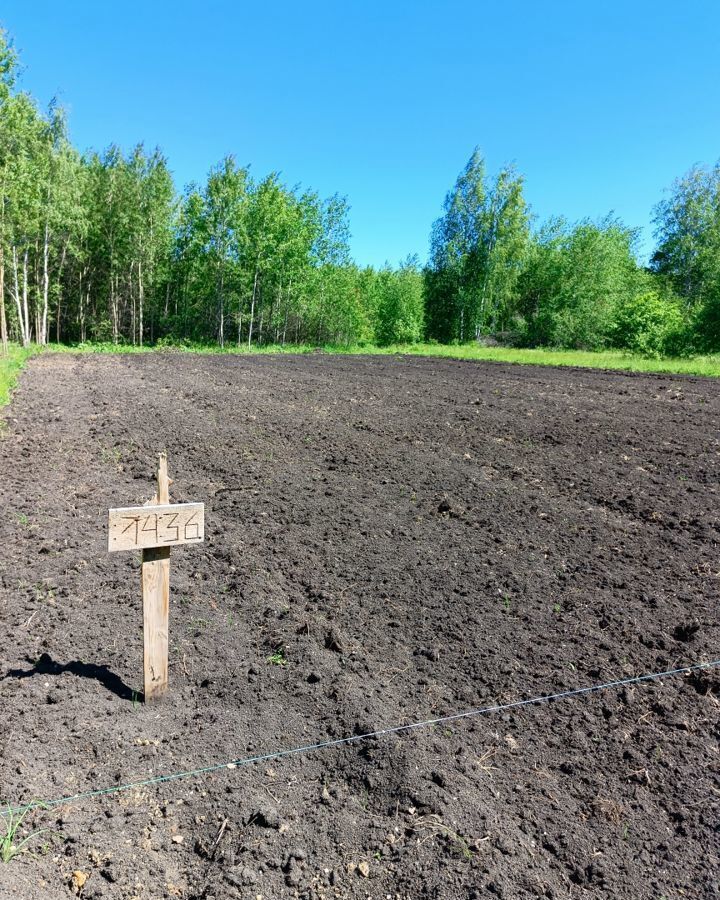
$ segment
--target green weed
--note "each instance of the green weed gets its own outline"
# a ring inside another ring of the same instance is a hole
[[[431,815],[419,818],[412,823],[413,830],[418,831],[426,830],[437,835],[444,837],[455,854],[462,857],[468,861],[472,859],[474,855],[467,841],[461,835],[444,824],[438,815],[432,814]]]
[[[267,662],[272,665],[281,666],[287,665],[287,660],[285,656],[285,652],[283,647],[277,647],[267,658]]]
[[[4,832],[0,831],[0,862],[9,863],[17,856],[26,851],[28,843],[43,834],[50,832],[50,829],[39,829],[30,833],[23,838],[19,839],[19,832],[29,810],[19,814],[14,813],[9,807],[2,818],[0,828],[4,828]],[[39,808],[47,808],[43,806]]]
[[[36,602],[46,602],[51,604],[55,604],[55,595],[52,589],[42,584],[40,584],[35,586],[35,598]]]
[[[118,465],[122,459],[122,451],[117,448],[101,448],[101,457],[103,462]]]
[[[187,628],[188,633],[194,633],[198,635],[211,625],[209,620],[201,617],[192,617],[189,621]]]

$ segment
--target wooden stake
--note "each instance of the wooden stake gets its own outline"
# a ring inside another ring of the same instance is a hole
[[[142,550],[142,577],[144,640],[144,701],[149,702],[159,699],[166,692],[168,684],[169,595],[170,546]],[[169,503],[169,486],[171,482],[167,469],[167,455],[164,451],[159,456],[156,502],[161,505]]]
[[[108,512],[108,552],[142,550],[141,580],[143,597],[144,665],[144,698],[147,703],[157,700],[166,692],[168,684],[169,602],[169,568],[171,547],[202,542],[204,538],[204,503],[170,504],[169,487],[172,483],[167,470],[167,455],[164,451],[159,457],[156,494],[145,506],[114,508]]]

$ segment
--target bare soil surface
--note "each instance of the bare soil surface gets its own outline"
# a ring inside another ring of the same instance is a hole
[[[64,796],[451,713],[720,658],[718,493],[720,397],[718,381],[416,358],[195,356],[166,353],[140,356],[43,355],[31,361],[8,411],[0,453],[0,803],[12,804]],[[639,686],[610,690],[66,804],[28,816],[26,826],[51,829],[0,870],[0,898],[102,900],[332,898],[720,898],[720,836],[718,758],[720,673],[710,669]],[[168,448],[173,500],[206,503],[206,543],[172,551],[170,694],[158,705],[138,703],[142,685],[142,618],[137,555],[105,552],[107,508],[142,503],[152,495],[156,453]]]

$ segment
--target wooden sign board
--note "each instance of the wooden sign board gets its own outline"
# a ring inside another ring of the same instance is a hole
[[[116,551],[143,550],[153,548],[167,548],[179,545],[198,543],[204,541],[204,503],[185,503],[109,509],[108,551]]]

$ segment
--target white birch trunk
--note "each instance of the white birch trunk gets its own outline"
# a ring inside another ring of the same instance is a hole
[[[139,345],[143,347],[144,331],[144,286],[141,260],[138,263],[138,290],[139,294],[138,298],[139,306]]]
[[[251,304],[250,318],[248,340],[248,348],[251,347],[253,328],[254,320],[255,302],[257,285],[258,275],[258,269],[256,266]]]
[[[48,317],[49,295],[49,225],[46,221],[45,227],[43,251],[43,300],[42,315],[39,332],[37,335],[37,342],[42,345],[48,344]]]
[[[5,297],[4,293],[5,289],[5,276],[4,249],[0,245],[0,342],[2,346],[2,352],[4,356],[8,356],[8,343],[7,322],[5,306]]]

